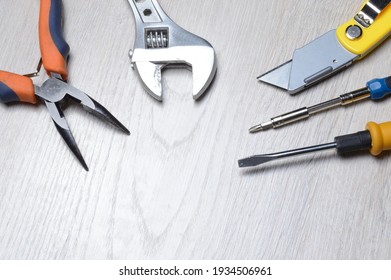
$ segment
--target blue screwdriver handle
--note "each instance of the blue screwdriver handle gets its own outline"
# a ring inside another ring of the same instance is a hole
[[[379,100],[391,94],[391,76],[388,77],[380,79],[374,79],[368,82],[367,86],[370,92],[372,101],[373,100]]]

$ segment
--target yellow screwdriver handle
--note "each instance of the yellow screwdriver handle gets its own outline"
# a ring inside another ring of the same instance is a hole
[[[372,148],[370,149],[370,153],[375,156],[380,155],[383,151],[390,150],[391,150],[391,122],[387,122],[380,124],[375,123],[370,121],[367,125],[366,129],[370,132],[372,143]]]
[[[353,53],[358,55],[360,59],[367,55],[391,35],[391,3],[383,9],[370,26],[364,27],[353,18],[349,21],[338,28],[336,32],[339,42],[349,51]],[[357,38],[349,38],[347,31],[351,26],[359,27],[363,33]],[[361,9],[361,10],[365,7],[369,0],[366,0]]]

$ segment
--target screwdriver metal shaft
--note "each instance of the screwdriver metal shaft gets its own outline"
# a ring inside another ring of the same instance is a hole
[[[370,121],[367,125],[366,130],[351,134],[335,137],[334,142],[330,143],[313,146],[276,153],[269,154],[257,155],[239,160],[239,167],[252,167],[277,159],[293,156],[335,148],[339,154],[345,154],[359,151],[368,150],[372,155],[376,156],[387,150],[391,150],[391,122],[379,124]]]
[[[360,89],[341,95],[337,98],[315,105],[314,106],[301,108],[273,118],[268,121],[252,127],[249,129],[250,133],[254,133],[274,128],[277,128],[300,120],[307,119],[313,115],[336,107],[348,105],[366,99],[378,100],[383,98],[391,93],[391,77],[380,79],[375,79],[368,82],[367,87]]]
[[[315,152],[323,150],[332,149],[337,147],[337,142],[332,142],[334,143],[330,143],[319,145],[303,148],[292,150],[277,153],[261,155],[258,155],[251,157],[239,160],[239,167],[243,168],[244,167],[251,167],[255,166],[274,160],[287,157],[299,155],[309,153]]]
[[[364,88],[339,96],[339,97],[310,107],[306,107],[296,110],[287,113],[273,118],[269,121],[263,123],[252,127],[249,129],[250,133],[254,133],[266,130],[273,128],[277,128],[300,120],[307,119],[313,115],[323,111],[329,110],[329,109],[340,106],[344,106],[366,99],[370,98],[370,92],[368,88]]]

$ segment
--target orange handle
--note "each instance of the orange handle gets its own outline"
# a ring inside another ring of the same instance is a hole
[[[387,150],[391,150],[391,122],[389,122],[378,124],[373,122],[369,122],[366,127],[369,131],[371,135],[372,143],[372,147],[370,151],[372,155],[376,156],[381,154],[382,152]]]
[[[53,73],[59,74],[65,80],[67,80],[68,73],[67,68],[67,63],[66,61],[70,50],[69,46],[64,39],[62,35],[62,0],[40,0],[40,7],[39,30],[40,47],[41,51],[43,64],[49,76]]]
[[[25,102],[35,104],[37,103],[37,99],[35,95],[35,91],[33,83],[31,79],[20,75],[7,72],[3,71],[0,71],[0,100],[2,103],[21,102]]]

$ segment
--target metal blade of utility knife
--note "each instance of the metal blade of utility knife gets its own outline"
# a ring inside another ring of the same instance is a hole
[[[359,56],[348,51],[339,43],[336,33],[336,30],[332,30],[301,48],[296,50],[291,60],[260,76],[258,80],[278,87],[286,90],[291,94],[296,94],[304,89],[313,85],[346,68],[359,58]]]

